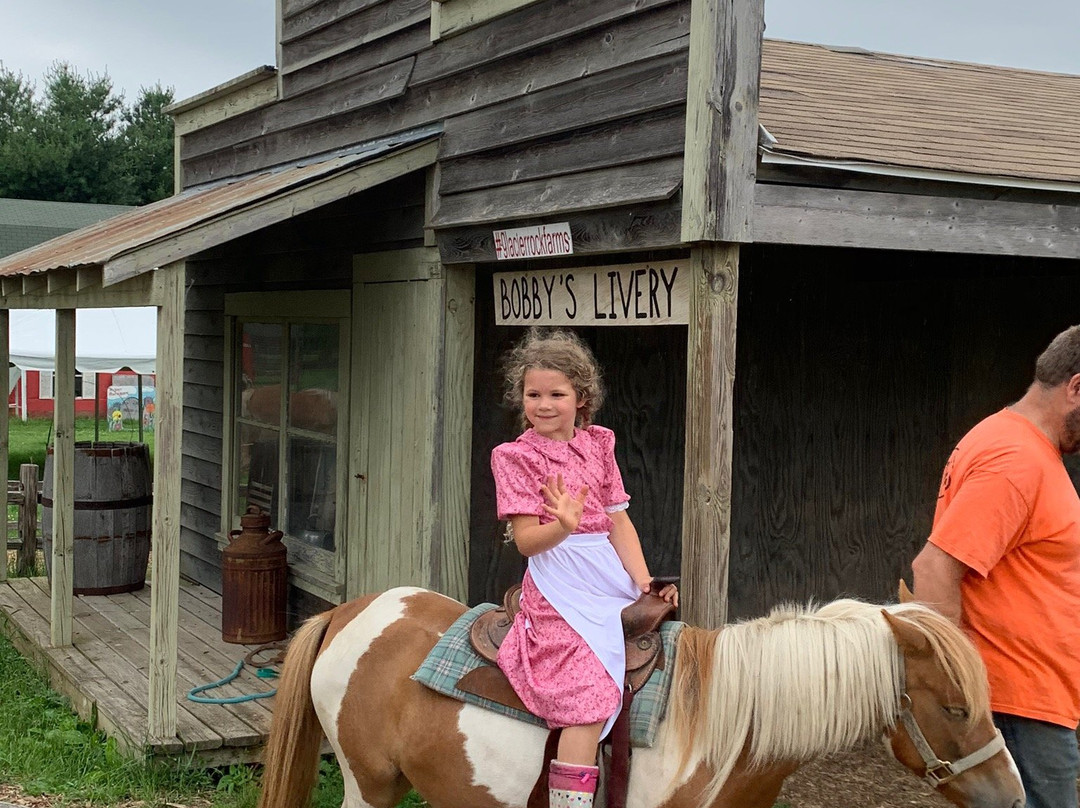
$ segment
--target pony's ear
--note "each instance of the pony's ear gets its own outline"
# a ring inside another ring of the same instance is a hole
[[[889,625],[899,646],[904,652],[917,655],[929,653],[931,649],[928,639],[916,626],[909,622],[895,616],[883,608],[882,613]]]
[[[912,602],[916,599],[913,594],[906,584],[905,580],[901,578],[898,585],[898,599],[899,603],[905,603]]]

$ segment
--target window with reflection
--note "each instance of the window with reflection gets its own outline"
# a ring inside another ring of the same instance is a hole
[[[337,454],[339,423],[340,326],[336,323],[241,321],[238,325],[238,371],[236,375],[236,508],[238,516],[254,504],[271,515],[272,523],[293,540],[320,550],[334,551],[337,516]]]

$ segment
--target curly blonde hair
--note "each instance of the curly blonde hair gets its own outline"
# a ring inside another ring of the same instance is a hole
[[[575,426],[583,428],[591,424],[593,416],[603,403],[604,393],[600,368],[591,350],[577,334],[569,330],[532,327],[525,335],[507,354],[503,362],[506,382],[504,401],[519,412],[521,429],[527,429],[530,425],[524,414],[524,379],[527,372],[536,369],[553,370],[563,373],[571,383],[582,405],[578,410]]]

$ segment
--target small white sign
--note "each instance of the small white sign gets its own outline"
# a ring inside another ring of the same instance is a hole
[[[493,231],[496,260],[511,260],[569,255],[573,254],[573,243],[569,223],[564,222],[553,224],[505,230]]]
[[[493,277],[496,325],[636,326],[641,325],[685,324],[689,322],[690,279],[686,262],[669,261],[604,267],[496,273]]]

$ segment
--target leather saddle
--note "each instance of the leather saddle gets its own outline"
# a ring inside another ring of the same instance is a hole
[[[656,595],[647,593],[623,610],[622,616],[626,653],[626,669],[624,685],[627,692],[635,693],[643,686],[655,669],[664,667],[663,646],[658,629],[661,623],[674,613],[676,607]],[[472,671],[459,681],[458,688],[504,704],[509,700],[516,702],[508,705],[520,709],[524,707],[497,666],[496,661],[499,647],[506,636],[520,607],[521,587],[519,583],[508,589],[504,596],[502,607],[488,611],[479,617],[470,628],[470,640],[477,653],[494,668],[510,693],[503,693],[490,674],[482,674],[470,680],[481,668]],[[478,684],[485,692],[478,692],[470,686]]]

